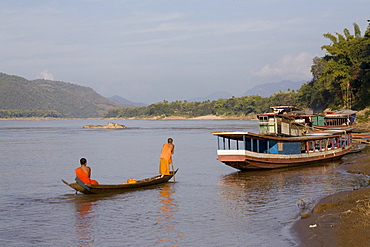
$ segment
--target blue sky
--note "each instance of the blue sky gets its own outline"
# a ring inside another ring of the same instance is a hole
[[[58,1],[46,0],[1,0],[0,5],[0,72],[32,79],[41,78],[63,81],[90,87],[105,97],[117,95],[136,102],[152,103],[163,101],[183,100],[205,96],[218,91],[227,91],[237,97],[256,85],[284,80],[298,81],[311,79],[310,69],[313,57],[325,55],[320,46],[331,43],[321,35],[325,33],[343,33],[343,29],[348,28],[353,34],[353,23],[358,23],[363,34],[366,29],[370,18],[370,1],[366,0],[257,0],[186,0],[62,0]]]

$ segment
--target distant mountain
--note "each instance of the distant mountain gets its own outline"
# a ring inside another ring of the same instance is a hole
[[[303,81],[295,82],[287,80],[285,80],[278,82],[274,83],[270,83],[259,85],[256,86],[251,89],[247,90],[242,96],[257,95],[264,97],[268,97],[273,94],[277,93],[281,90],[287,92],[289,88],[291,91],[300,89],[300,88],[304,82],[305,83],[307,81]]]
[[[76,118],[89,117],[101,117],[103,113],[107,112],[108,110],[119,106],[119,104],[105,98],[90,88],[70,83],[58,81],[53,81],[40,79],[36,80],[30,80],[17,76],[0,73],[0,109],[5,110],[52,110],[57,112],[59,117],[72,117]]]
[[[147,104],[143,103],[131,102],[133,101],[128,100],[117,95],[110,97],[107,98],[118,103],[122,106],[128,107],[133,106],[147,106]]]
[[[218,91],[220,92],[216,92],[204,97],[197,97],[187,100],[189,102],[201,102],[209,100],[211,101],[220,99],[221,98],[227,99],[232,97],[232,94],[228,92],[224,91]]]
[[[243,94],[239,96],[234,96],[238,97],[254,95],[258,95],[264,97],[268,97],[273,94],[276,93],[280,93],[278,92],[283,91],[287,92],[289,88],[289,90],[297,90],[307,81],[303,81],[295,82],[287,80],[283,80],[283,81],[272,83],[268,83],[260,85],[255,86],[251,89],[248,90]],[[196,97],[188,100],[186,101],[193,102],[200,102],[210,100],[210,101],[217,100],[221,98],[227,99],[232,97],[232,94],[226,91],[218,91],[220,92],[216,92],[204,97]]]

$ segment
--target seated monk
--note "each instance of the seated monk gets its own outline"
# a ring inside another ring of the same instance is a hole
[[[80,161],[81,167],[75,169],[76,176],[83,182],[86,184],[100,184],[95,180],[90,179],[91,173],[91,168],[87,166],[87,161],[85,158],[81,158]]]

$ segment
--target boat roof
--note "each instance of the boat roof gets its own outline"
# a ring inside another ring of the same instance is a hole
[[[334,118],[346,118],[354,114],[328,114],[324,116],[326,117],[325,118],[329,119]]]
[[[317,131],[321,130],[327,132],[334,131],[338,131],[351,132],[355,129],[353,127],[349,127],[346,125],[330,126],[320,126],[316,125],[315,124],[314,129]]]
[[[340,109],[342,110],[338,110],[333,112],[329,112],[325,115],[327,116],[336,115],[351,115],[356,113],[358,112],[353,110],[347,109]]]
[[[243,136],[244,136],[256,139],[274,140],[277,141],[284,141],[288,142],[295,141],[315,140],[326,139],[329,137],[338,137],[343,133],[347,131],[343,130],[331,130],[329,131],[324,131],[308,133],[307,134],[303,136],[291,137],[282,137],[270,135],[266,135],[258,134],[250,132],[238,131],[230,131],[212,132],[211,134],[231,139],[239,140],[243,140]]]
[[[296,108],[295,106],[271,106],[269,107],[273,110],[301,110],[300,108]]]

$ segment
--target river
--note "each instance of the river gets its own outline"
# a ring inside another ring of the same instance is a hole
[[[84,124],[105,125],[107,120],[86,119],[82,120],[0,121],[0,246],[298,246],[290,233],[292,223],[311,208],[317,199],[333,193],[365,185],[366,178],[362,175],[348,174],[339,168],[341,161],[318,164],[311,167],[262,171],[240,172],[216,160],[217,138],[209,133],[214,131],[231,130],[243,130],[257,132],[257,122],[236,120],[207,121],[193,120],[182,121],[138,120],[116,120],[115,123],[126,125],[127,129],[108,130],[104,129],[83,129]],[[70,182],[74,182],[74,169],[79,167],[79,158],[86,157],[92,170],[92,178],[102,183],[123,183],[129,178],[140,179],[157,175],[161,146],[172,136],[175,145],[174,166],[179,169],[174,182],[121,194],[102,196],[76,194],[73,190],[61,182],[61,178]],[[307,208],[302,209],[297,204],[303,200]],[[351,159],[355,154],[345,156],[342,160]]]

